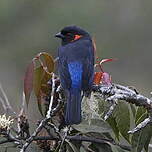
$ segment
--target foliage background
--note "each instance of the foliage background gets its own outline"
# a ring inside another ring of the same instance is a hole
[[[54,34],[60,30],[63,26],[74,24],[82,27],[88,30],[96,40],[98,55],[101,58],[117,58],[118,60],[111,63],[105,64],[104,68],[111,73],[113,82],[122,84],[134,86],[140,90],[144,94],[148,96],[151,90],[152,64],[151,55],[152,57],[152,36],[151,32],[152,16],[152,1],[148,0],[143,1],[143,0],[88,0],[45,0],[46,1],[38,0],[0,0],[0,80],[15,110],[19,108],[22,93],[24,73],[27,65],[34,56],[40,51],[45,50],[50,53],[56,58],[57,48],[60,42],[54,38]],[[29,111],[32,120],[36,120],[38,116],[38,112],[36,112],[37,107],[35,107],[35,99],[30,103],[31,105]]]

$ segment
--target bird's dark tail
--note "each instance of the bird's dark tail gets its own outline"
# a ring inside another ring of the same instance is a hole
[[[79,124],[81,121],[81,101],[82,99],[81,94],[81,90],[76,88],[71,88],[69,92],[68,100],[67,103],[66,110],[65,121],[66,125]]]

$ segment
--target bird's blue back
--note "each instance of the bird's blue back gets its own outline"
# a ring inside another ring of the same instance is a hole
[[[78,41],[70,43],[64,46],[59,47],[59,71],[61,82],[62,87],[66,89],[70,89],[72,87],[76,87],[82,90],[82,91],[86,91],[90,89],[91,89],[91,87],[93,79],[94,67],[93,68],[94,62],[94,52],[92,42],[90,38],[85,38],[81,39],[81,41],[78,40]]]

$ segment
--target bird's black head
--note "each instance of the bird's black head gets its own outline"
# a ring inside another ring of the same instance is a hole
[[[54,36],[60,38],[62,39],[62,44],[64,45],[78,40],[84,37],[90,37],[88,32],[87,32],[81,28],[77,26],[68,26],[64,28],[61,30],[62,31],[58,33]]]

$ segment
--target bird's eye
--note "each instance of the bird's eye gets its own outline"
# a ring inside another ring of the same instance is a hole
[[[72,36],[72,34],[70,33],[66,33],[67,36]]]

